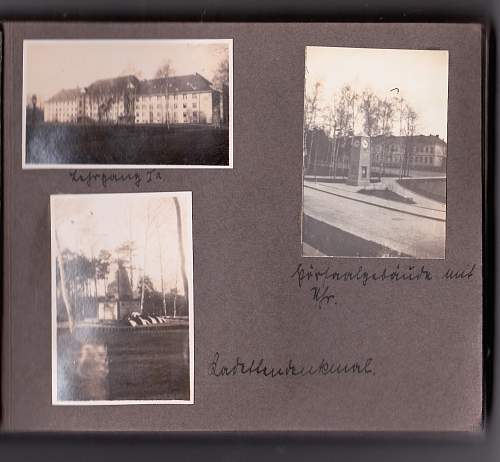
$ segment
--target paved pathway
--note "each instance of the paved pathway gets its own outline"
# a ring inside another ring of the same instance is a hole
[[[333,195],[322,189],[305,184],[304,191],[304,213],[315,219],[332,225],[344,231],[403,253],[419,258],[445,258],[445,236],[446,222],[441,219],[432,219],[423,215],[415,215],[394,209],[390,209],[368,202],[361,202],[346,195]],[[443,213],[435,210],[433,213]],[[357,196],[365,196],[357,193]]]
[[[438,206],[433,207],[431,203],[427,202],[422,202],[415,204],[408,204],[391,200],[384,199],[369,195],[358,193],[360,186],[353,186],[342,183],[319,183],[304,181],[304,188],[315,189],[337,196],[348,198],[357,201],[375,205],[384,208],[407,213],[413,215],[417,215],[437,220],[446,221],[446,207]]]

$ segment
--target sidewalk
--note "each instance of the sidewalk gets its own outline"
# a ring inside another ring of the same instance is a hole
[[[441,207],[437,208],[431,207],[427,206],[437,204],[433,200],[431,205],[426,201],[419,200],[416,204],[407,204],[395,201],[388,200],[364,194],[357,192],[363,187],[349,185],[342,183],[324,183],[304,180],[304,187],[324,192],[333,195],[356,201],[362,203],[377,206],[389,210],[396,211],[416,216],[446,222],[446,207],[438,203]]]

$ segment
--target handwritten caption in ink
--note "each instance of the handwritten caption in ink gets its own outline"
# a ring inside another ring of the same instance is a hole
[[[69,175],[73,183],[80,183],[84,184],[88,187],[99,186],[106,188],[111,185],[116,184],[133,184],[136,188],[140,188],[144,184],[166,181],[160,170],[155,169],[151,169],[132,171],[123,173],[111,171],[110,172],[102,171],[80,171],[76,169],[69,172]]]
[[[436,278],[447,281],[460,280],[471,280],[475,275],[476,263],[463,268],[449,268],[443,273],[434,276],[431,270],[423,264],[419,265],[412,264],[403,266],[398,264],[391,267],[387,266],[379,271],[371,271],[361,265],[354,270],[338,271],[328,266],[321,268],[316,267],[312,264],[306,265],[299,263],[291,277],[297,284],[300,289],[309,291],[314,306],[319,309],[337,304],[337,293],[333,287],[340,283],[351,283],[358,284],[364,287],[374,283],[387,282],[395,283],[404,282],[420,282],[430,281]]]

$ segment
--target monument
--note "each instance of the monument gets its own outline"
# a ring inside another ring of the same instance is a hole
[[[348,176],[346,183],[350,185],[361,186],[368,185],[370,182],[370,137],[362,136],[354,136],[351,141],[350,152],[350,156]]]

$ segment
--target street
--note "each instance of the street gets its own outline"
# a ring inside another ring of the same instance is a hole
[[[416,258],[430,258],[437,259],[445,257],[445,241],[446,221],[439,220],[392,209],[388,209],[371,203],[362,202],[338,195],[333,195],[323,191],[311,188],[306,184],[304,188],[304,214],[335,227],[360,238],[377,243],[401,253],[410,255]],[[307,235],[303,240],[307,243]]]

